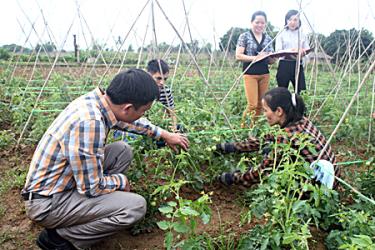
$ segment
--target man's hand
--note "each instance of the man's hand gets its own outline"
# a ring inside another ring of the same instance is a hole
[[[187,137],[183,134],[177,133],[171,133],[165,130],[163,130],[161,134],[161,138],[163,138],[169,147],[173,149],[175,152],[179,152],[178,151],[176,146],[178,145],[183,149],[186,151],[188,150],[189,146],[189,141]]]

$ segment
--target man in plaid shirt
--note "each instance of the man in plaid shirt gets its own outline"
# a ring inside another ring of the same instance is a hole
[[[251,137],[242,142],[224,143],[217,145],[217,150],[224,153],[239,152],[253,152],[262,150],[263,158],[262,162],[257,168],[251,167],[244,173],[237,171],[230,173],[225,173],[220,176],[219,180],[226,185],[237,184],[248,186],[259,182],[259,175],[263,173],[268,169],[272,169],[274,163],[274,159],[272,147],[278,144],[290,145],[301,156],[292,160],[305,161],[311,164],[317,160],[326,143],[326,139],[318,129],[304,116],[305,106],[301,97],[295,94],[291,94],[286,88],[276,88],[267,92],[262,101],[265,115],[270,126],[279,125],[282,130],[278,135],[267,134],[261,139]],[[326,160],[334,165],[334,170],[335,176],[340,176],[340,170],[336,163],[336,158],[329,145],[319,160]],[[333,187],[337,187],[337,182],[334,182]]]
[[[43,249],[71,249],[87,247],[113,234],[122,229],[130,227],[145,216],[146,210],[146,202],[143,197],[130,191],[130,185],[127,178],[123,173],[128,167],[131,162],[133,154],[129,145],[122,141],[106,145],[107,135],[111,129],[119,129],[164,140],[174,151],[178,145],[187,151],[189,144],[188,139],[183,135],[169,132],[151,124],[149,121],[140,119],[159,97],[158,87],[152,77],[144,71],[136,69],[132,69],[119,74],[114,78],[106,91],[97,88],[73,101],[55,120],[48,129],[40,141],[33,157],[22,194],[25,201],[26,212],[29,218],[47,229],[42,231],[37,240],[37,245]]]

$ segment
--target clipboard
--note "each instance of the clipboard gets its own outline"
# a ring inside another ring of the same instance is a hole
[[[284,50],[280,51],[264,55],[261,56],[252,62],[258,62],[268,58],[272,58],[287,57],[297,57],[298,55],[298,51],[287,50]],[[314,49],[312,48],[305,50],[305,55],[306,55],[312,51]]]

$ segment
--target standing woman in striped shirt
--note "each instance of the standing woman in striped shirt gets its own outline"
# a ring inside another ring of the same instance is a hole
[[[305,105],[301,97],[297,94],[291,93],[286,88],[278,87],[268,91],[265,95],[262,100],[264,114],[270,126],[278,125],[284,131],[279,134],[268,134],[261,138],[250,137],[246,141],[230,143],[223,143],[216,146],[218,151],[223,153],[242,152],[253,152],[262,151],[263,156],[263,160],[258,168],[250,167],[244,174],[238,171],[231,173],[224,173],[219,177],[219,181],[226,185],[239,184],[250,186],[255,183],[258,183],[261,175],[273,168],[274,160],[272,155],[274,150],[272,149],[274,145],[282,144],[291,146],[300,155],[294,155],[291,157],[293,162],[302,161],[306,162],[310,164],[315,164],[327,142],[322,133],[304,116],[305,110]],[[334,176],[339,176],[340,170],[336,163],[336,158],[329,145],[322,154],[321,158],[323,167],[315,172],[316,176],[316,181],[320,182],[331,188],[335,188],[338,184],[334,180]],[[302,149],[300,145],[306,145]],[[276,163],[280,160],[276,158]],[[282,150],[281,146],[278,151]],[[283,158],[280,154],[279,158]],[[278,162],[276,166],[280,165]]]
[[[251,30],[241,34],[238,39],[236,51],[236,59],[243,62],[243,66],[245,91],[247,102],[247,106],[243,114],[243,122],[240,127],[245,127],[245,123],[247,115],[250,114],[252,118],[251,124],[253,125],[255,120],[261,113],[262,106],[261,101],[262,96],[268,89],[269,82],[270,78],[268,64],[274,62],[268,59],[260,60],[258,59],[268,53],[273,52],[271,37],[264,33],[267,22],[267,17],[264,11],[256,11],[251,18]]]
[[[276,38],[276,44],[275,48],[276,52],[284,50],[289,51],[296,51],[300,50],[301,56],[304,56],[306,50],[310,49],[309,43],[306,36],[302,33],[301,28],[301,24],[299,12],[296,10],[289,10],[285,17],[285,24],[284,29]],[[299,94],[302,90],[306,90],[305,76],[304,73],[303,61],[301,60],[299,69],[298,80],[298,84],[296,84],[296,78],[297,58],[293,56],[288,57],[284,57],[280,59],[276,76],[278,85],[280,87],[288,88],[290,82],[292,82],[295,91]]]

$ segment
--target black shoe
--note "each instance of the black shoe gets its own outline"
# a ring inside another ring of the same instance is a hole
[[[68,241],[59,236],[55,230],[56,229],[44,229],[39,235],[38,239],[36,240],[36,244],[43,250],[76,250],[76,248]]]

